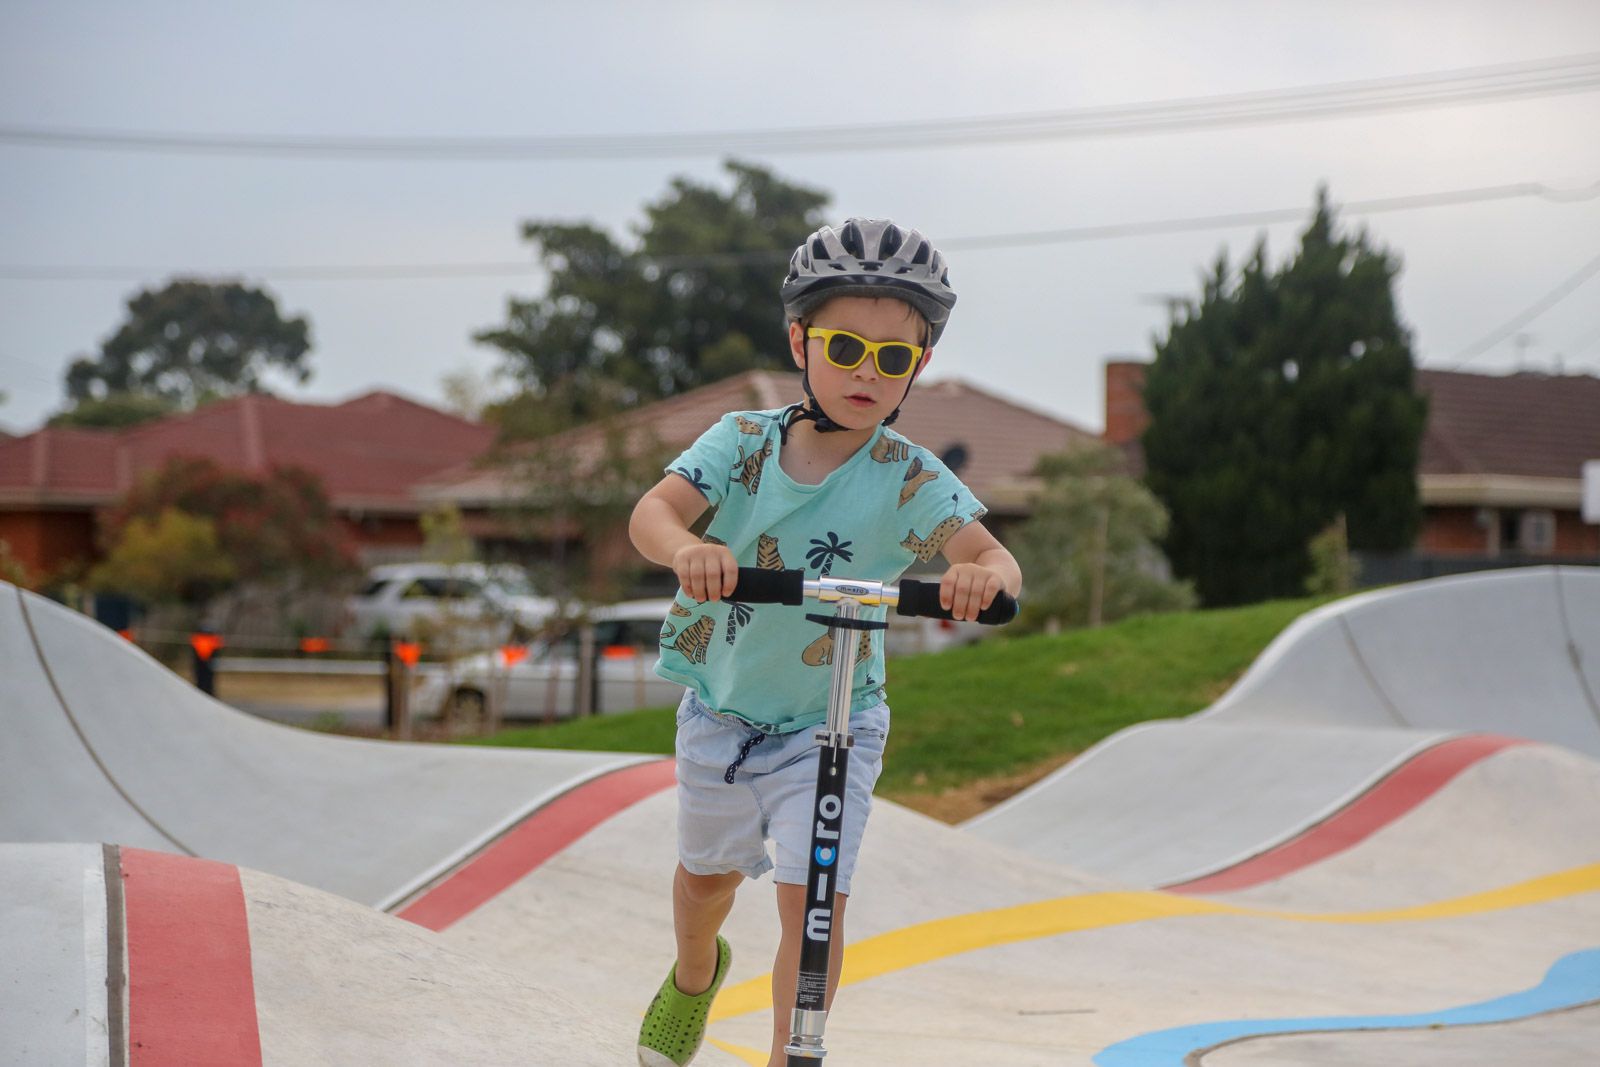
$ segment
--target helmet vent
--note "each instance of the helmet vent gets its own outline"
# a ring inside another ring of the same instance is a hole
[[[873,262],[862,262],[859,267],[864,271],[876,272],[880,269],[880,264]]]
[[[865,258],[864,242],[860,228],[854,221],[848,221],[839,233],[840,242],[849,254],[858,258]]]
[[[930,246],[925,242],[919,245],[911,260],[912,263],[920,265],[927,264],[929,260],[929,250]]]
[[[828,251],[826,245],[820,238],[812,242],[811,247],[812,255],[819,259],[828,259]]]
[[[881,258],[887,258],[894,255],[902,245],[903,236],[900,230],[894,226],[887,226],[884,231],[880,240],[879,254]]]

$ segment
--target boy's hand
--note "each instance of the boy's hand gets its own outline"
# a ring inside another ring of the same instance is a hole
[[[731,551],[724,546],[706,543],[686,545],[672,556],[672,567],[685,593],[697,602],[719,601],[733,593],[737,580],[738,564]]]
[[[940,602],[942,607],[951,612],[954,618],[964,621],[975,621],[980,611],[990,606],[996,594],[1006,588],[1001,574],[995,570],[973,563],[959,563],[950,567],[940,581]]]

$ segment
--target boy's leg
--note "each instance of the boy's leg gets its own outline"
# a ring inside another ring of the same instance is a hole
[[[784,1067],[787,1060],[783,1050],[789,1039],[792,1015],[795,1005],[797,979],[806,900],[806,885],[776,882],[778,908],[782,931],[781,939],[772,974],[773,1010],[773,1040],[768,1067]],[[824,1005],[830,1008],[838,984],[843,956],[843,924],[848,894],[836,892],[830,938],[829,973]]]
[[[680,992],[693,996],[705,992],[713,981],[718,960],[716,936],[731,909],[738,886],[745,876],[737,871],[717,875],[703,876],[691,874],[679,863],[674,880],[674,924],[678,952],[675,984]]]

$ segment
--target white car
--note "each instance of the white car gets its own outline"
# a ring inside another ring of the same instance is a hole
[[[527,646],[527,656],[508,668],[498,650],[466,657],[422,679],[413,692],[413,706],[419,714],[441,714],[471,726],[483,720],[488,699],[499,702],[502,719],[557,719],[574,717],[578,704],[578,634],[570,633],[554,644],[535,643]],[[683,686],[654,674],[660,633],[671,600],[661,599],[627,602],[598,609],[591,614],[599,669],[594,708],[601,714],[676,704],[682,696]]]
[[[435,628],[451,623],[461,641],[478,647],[505,642],[517,626],[529,631],[538,630],[556,611],[556,602],[535,594],[521,568],[477,564],[408,563],[372,567],[367,582],[359,592],[345,600],[352,627],[362,638],[383,632],[397,637],[416,636],[421,627]]]

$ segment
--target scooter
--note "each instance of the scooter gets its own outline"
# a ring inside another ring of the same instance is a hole
[[[834,650],[826,724],[815,736],[821,744],[806,895],[807,904],[790,1038],[785,1048],[787,1067],[808,1067],[825,1059],[823,1040],[827,1012],[825,1005],[835,898],[833,867],[839,855],[849,750],[853,743],[849,722],[856,631],[887,629],[887,622],[860,618],[861,607],[892,606],[898,615],[953,618],[939,603],[939,583],[904,579],[898,586],[872,581],[826,577],[806,579],[804,570],[779,571],[740,567],[735,595],[745,603],[777,603],[800,607],[808,597],[836,607],[833,615],[808,613],[806,618],[827,626]],[[1018,602],[1002,590],[976,621],[999,626],[1015,619]]]

